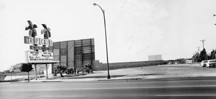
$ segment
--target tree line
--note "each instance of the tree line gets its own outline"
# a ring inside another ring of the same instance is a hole
[[[216,57],[215,58],[216,52],[216,50],[212,50],[211,53],[207,54],[206,49],[205,51],[205,47],[201,52],[197,52],[192,56],[192,60],[195,62],[201,62],[203,60],[215,59]]]

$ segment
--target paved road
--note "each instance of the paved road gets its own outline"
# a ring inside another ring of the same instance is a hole
[[[137,80],[105,81],[100,81],[68,82],[46,82],[14,83],[0,83],[0,99],[216,99],[216,80],[211,80],[207,79],[203,80],[198,79],[196,80],[171,80],[167,81],[163,80]]]

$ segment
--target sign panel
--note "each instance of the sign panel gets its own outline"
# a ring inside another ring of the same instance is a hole
[[[35,44],[40,45],[53,46],[53,44],[52,40],[47,39],[43,39],[34,37],[24,36],[24,43],[27,44]]]
[[[149,62],[150,61],[162,60],[162,55],[149,55],[148,58]]]
[[[31,45],[29,46],[30,48],[30,50],[52,50],[48,47],[41,46],[43,47],[39,46],[35,46]]]
[[[54,62],[53,53],[51,52],[47,52],[37,51],[39,52],[31,51],[26,51],[26,59],[28,63],[45,63]]]

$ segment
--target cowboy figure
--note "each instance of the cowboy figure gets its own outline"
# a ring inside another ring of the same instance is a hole
[[[47,24],[43,24],[41,25],[45,28],[41,31],[41,34],[44,34],[44,39],[47,39],[51,37],[50,27],[49,29],[46,25]]]
[[[37,28],[37,25],[32,23],[29,19],[27,22],[28,22],[29,26],[26,27],[25,30],[29,30],[29,35],[30,37],[34,37],[37,36],[37,32],[35,28]]]

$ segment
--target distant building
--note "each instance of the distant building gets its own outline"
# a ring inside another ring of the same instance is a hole
[[[191,59],[186,59],[186,63],[188,64],[192,64],[193,62],[193,60]]]
[[[55,61],[59,61],[59,63],[55,64],[53,64],[53,68],[54,68],[59,65],[69,67],[67,68],[79,69],[83,68],[86,65],[91,65],[93,68],[95,57],[95,52],[94,39],[82,39],[80,40],[73,40],[65,41],[55,42],[54,41],[52,50],[54,54],[54,59]]]
[[[22,63],[18,63],[16,64],[11,66],[9,70],[9,71],[16,72],[21,72],[20,68],[21,68]]]
[[[23,63],[18,63],[16,64],[11,66],[9,70],[9,72],[21,72],[21,67]],[[41,64],[37,64],[37,73],[39,74],[43,74],[43,73],[45,69],[44,70],[45,66],[46,65]],[[32,72],[35,71],[34,66]]]
[[[0,72],[0,81],[3,80],[5,80],[3,79],[7,76],[6,75],[4,72]]]
[[[192,60],[190,59],[182,58],[178,58],[180,59],[171,60],[167,60],[168,64],[182,64],[189,63],[187,64],[192,63]]]
[[[149,62],[150,61],[162,60],[162,55],[149,55],[148,58]]]

